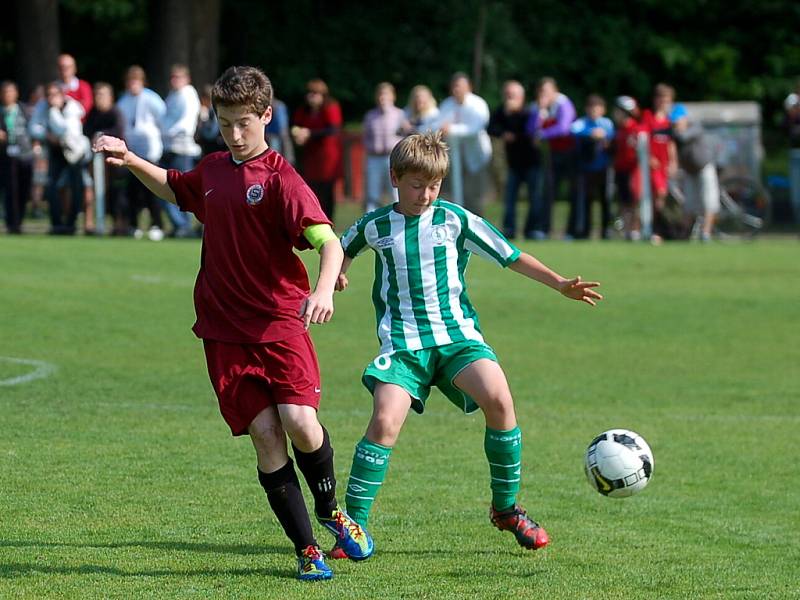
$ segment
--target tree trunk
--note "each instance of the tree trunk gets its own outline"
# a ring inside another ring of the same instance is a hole
[[[58,76],[57,59],[60,49],[60,42],[58,0],[16,0],[16,41],[17,49],[16,74],[22,98],[26,98],[36,85],[55,80]]]
[[[189,65],[191,37],[191,26],[193,18],[194,4],[191,0],[155,0],[150,2],[150,21],[154,24],[149,36],[150,40],[149,46],[150,50],[147,68],[148,87],[153,89],[163,96],[169,92],[169,74],[171,66],[177,63]]]
[[[191,71],[193,84],[201,93],[203,86],[214,83],[219,74],[219,27],[221,4],[221,0],[196,0],[191,11],[192,18],[189,66]]]
[[[479,92],[481,86],[484,49],[484,43],[487,15],[487,9],[486,0],[481,0],[479,8],[477,28],[475,34],[473,52],[472,85],[473,91]]]

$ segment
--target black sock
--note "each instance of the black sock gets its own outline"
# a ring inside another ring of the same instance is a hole
[[[258,469],[259,482],[266,492],[269,503],[289,539],[293,542],[297,556],[309,545],[317,545],[312,529],[302,493],[292,460],[290,458],[286,465],[274,472],[267,474]]]
[[[294,455],[299,469],[303,474],[314,498],[316,515],[328,519],[337,505],[336,496],[336,483],[333,464],[333,450],[331,446],[327,430],[323,426],[323,441],[321,447],[313,452],[307,453],[302,452],[293,444]]]

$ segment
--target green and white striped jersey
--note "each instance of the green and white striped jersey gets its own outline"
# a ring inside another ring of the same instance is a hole
[[[419,216],[405,216],[389,206],[367,213],[342,236],[342,245],[347,256],[354,258],[369,247],[375,251],[375,277],[372,293],[377,323],[377,332],[382,354],[402,349],[417,350],[467,340],[483,341],[476,312],[467,297],[464,273],[472,252],[504,267],[517,259],[521,252],[486,220],[452,203],[438,198],[425,213]]]

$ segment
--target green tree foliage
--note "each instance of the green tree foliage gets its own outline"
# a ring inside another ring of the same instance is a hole
[[[220,66],[236,63],[259,64],[273,77],[278,94],[293,105],[301,100],[305,82],[313,76],[323,77],[343,104],[347,119],[357,119],[372,103],[374,84],[388,79],[397,86],[402,104],[413,84],[427,83],[438,98],[445,97],[449,75],[457,69],[472,73],[475,38],[481,6],[485,7],[487,18],[481,62],[482,86],[480,91],[492,104],[497,102],[502,81],[514,76],[530,87],[541,76],[552,75],[579,105],[590,91],[610,97],[627,92],[647,102],[652,85],[661,80],[674,84],[683,100],[752,99],[762,102],[768,113],[779,114],[782,100],[800,75],[800,45],[796,40],[800,16],[800,3],[786,0],[674,0],[668,3],[658,0],[592,2],[585,0],[417,0],[410,2],[365,3],[353,0],[295,0],[288,2],[253,0],[223,0],[220,27]],[[83,76],[91,80],[106,79],[119,86],[122,70],[131,63],[145,63],[153,40],[153,2],[146,0],[61,0],[59,13],[63,49],[76,55]],[[16,76],[14,19],[0,19],[0,72],[4,78]]]

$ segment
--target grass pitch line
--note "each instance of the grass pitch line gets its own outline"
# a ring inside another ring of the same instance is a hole
[[[22,384],[39,379],[47,378],[57,371],[57,366],[53,364],[43,361],[31,359],[26,359],[0,356],[0,362],[5,362],[15,364],[20,364],[35,367],[33,370],[23,375],[5,379],[0,379],[0,386],[4,386],[8,387]]]

